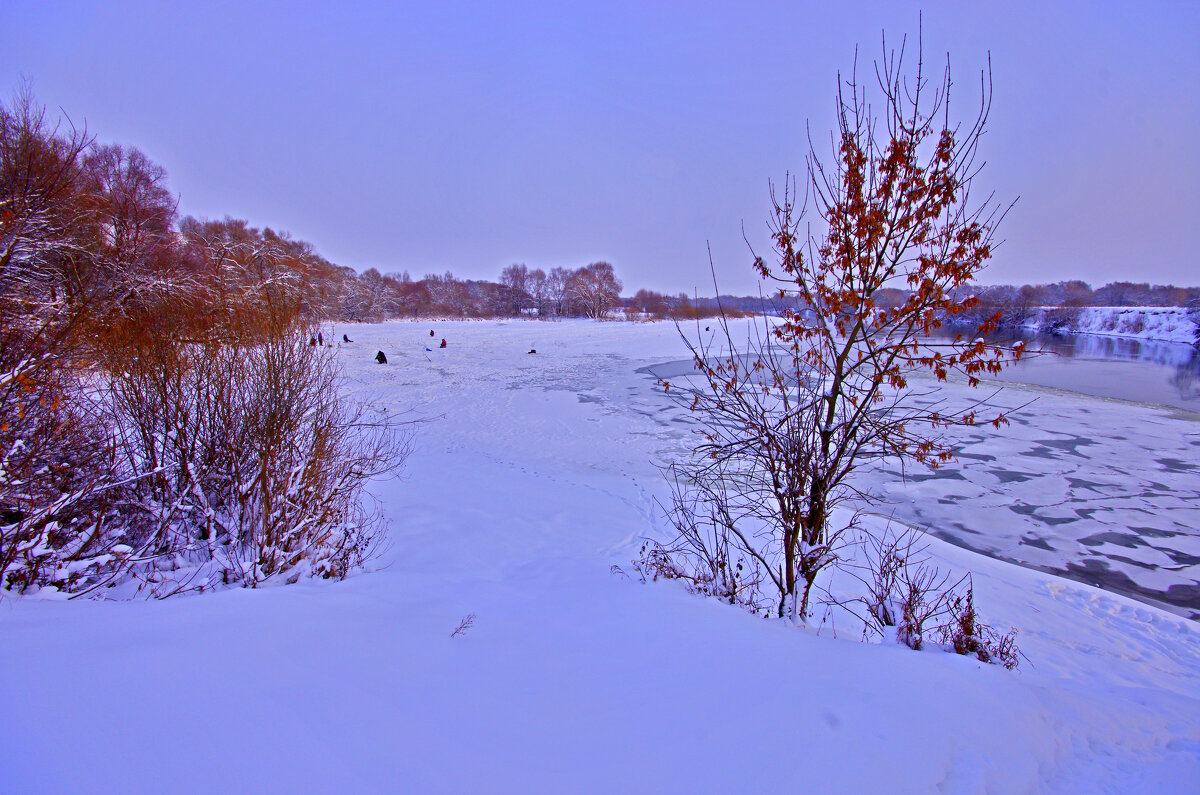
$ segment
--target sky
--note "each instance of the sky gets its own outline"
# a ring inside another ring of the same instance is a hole
[[[1021,284],[1081,278],[1096,287],[1113,280],[1200,285],[1193,234],[1200,206],[1200,2],[723,2],[303,3],[58,3],[45,0],[6,0],[0,35],[0,96],[8,96],[27,78],[39,100],[106,142],[134,145],[167,169],[182,214],[213,218],[229,215],[293,233],[339,265],[494,280],[509,263],[548,268],[611,261],[629,294],[639,288],[712,295],[710,249],[721,293],[757,293],[751,250],[768,253],[769,186],[803,170],[808,138],[829,141],[838,75],[879,55],[884,30],[891,44],[922,31],[927,61],[940,65],[948,55],[955,84],[952,109],[968,118],[977,107],[979,76],[990,54],[994,93],[977,192],[994,191],[999,202],[1017,201],[997,233],[1000,244],[981,282]]]

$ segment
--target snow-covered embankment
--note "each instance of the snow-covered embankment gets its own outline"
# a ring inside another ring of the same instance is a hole
[[[1089,307],[1081,308],[1041,307],[1027,320],[1026,327],[1038,331],[1077,334],[1088,334],[1193,344],[1200,342],[1200,330],[1195,319],[1197,312],[1183,307]]]

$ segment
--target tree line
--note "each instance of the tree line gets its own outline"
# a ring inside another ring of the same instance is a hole
[[[632,317],[687,319],[725,313],[779,313],[799,307],[794,295],[692,297],[640,289],[633,296],[621,297],[622,284],[610,262],[596,262],[577,268],[530,269],[523,264],[509,265],[495,281],[456,278],[452,272],[429,273],[417,281],[405,271],[382,274],[376,267],[360,272],[325,260],[312,245],[270,228],[259,229],[233,217],[216,221],[177,216],[177,200],[168,188],[166,170],[135,147],[97,144],[85,132],[53,128],[27,92],[18,102],[28,118],[25,133],[17,132],[12,108],[5,138],[5,203],[0,219],[0,268],[18,259],[38,265],[22,275],[26,298],[90,306],[92,321],[108,326],[107,335],[118,338],[146,324],[155,310],[179,324],[193,315],[197,306],[207,315],[215,305],[229,325],[244,329],[261,322],[263,310],[306,320],[368,322],[401,317],[608,317],[618,310]],[[1095,290],[1081,280],[1047,284],[965,286],[956,291],[957,299],[977,298],[976,312],[1001,313],[1003,324],[1018,325],[1038,307],[1135,306],[1181,306],[1200,300],[1200,288],[1115,281]],[[875,300],[880,307],[903,305],[910,291],[884,287]],[[272,299],[265,304],[256,298],[259,289],[268,289]],[[33,182],[21,184],[22,175],[39,174]]]
[[[229,217],[219,220],[178,217],[176,196],[169,189],[166,170],[134,146],[98,143],[85,131],[51,120],[26,89],[4,110],[2,195],[0,209],[0,264],[6,289],[29,304],[71,309],[98,340],[126,340],[146,329],[165,324],[181,328],[191,323],[193,335],[212,325],[216,317],[236,335],[251,335],[257,326],[328,320],[368,322],[401,317],[488,317],[505,316],[606,318],[616,311],[629,310],[660,317],[689,317],[697,306],[685,296],[670,297],[642,289],[631,299],[621,299],[622,284],[610,263],[599,261],[580,267],[529,268],[519,263],[504,268],[497,281],[456,278],[452,272],[429,273],[417,281],[406,271],[385,274],[375,267],[361,272],[329,262],[310,244],[281,231]]]
[[[556,267],[546,271],[516,264],[504,268],[497,282],[456,278],[452,272],[426,274],[420,281],[413,280],[407,271],[383,275],[373,267],[356,276],[350,268],[331,295],[335,298],[325,308],[327,318],[364,322],[403,317],[445,316],[458,317],[502,317],[507,316],[604,318],[621,306],[620,292],[623,286],[610,262],[595,262],[576,269]]]
[[[375,267],[340,283],[339,290],[331,292],[337,302],[326,307],[327,318],[361,322],[407,317],[526,317],[544,319],[575,317],[604,319],[622,315],[630,319],[690,319],[715,316],[723,311],[738,316],[748,312],[762,311],[765,302],[760,298],[724,296],[720,299],[691,297],[684,293],[671,295],[640,288],[633,296],[621,297],[622,283],[611,264],[598,261],[577,269],[555,267],[547,271],[517,263],[504,268],[496,282],[458,279],[452,273],[428,274],[417,282],[406,272],[383,275]]]

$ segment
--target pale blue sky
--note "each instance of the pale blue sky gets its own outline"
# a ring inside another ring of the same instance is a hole
[[[1200,203],[1200,2],[1016,2],[564,3],[72,3],[8,0],[0,33],[0,91],[10,92],[24,73],[42,102],[65,110],[104,140],[136,145],[167,169],[184,213],[214,217],[228,214],[289,230],[341,265],[494,279],[506,264],[579,266],[601,258],[613,263],[627,287],[709,293],[706,244],[711,242],[724,292],[755,290],[741,228],[764,246],[769,182],[803,167],[805,120],[822,136],[831,126],[836,73],[850,68],[856,43],[873,57],[883,28],[894,41],[914,32],[922,9],[927,56],[938,63],[949,50],[964,113],[975,99],[973,88],[990,49],[996,86],[982,182],[1003,198],[1022,197],[999,234],[1004,239],[985,281],[1020,283],[1082,278],[1095,286],[1114,279],[1200,284],[1194,238]]]

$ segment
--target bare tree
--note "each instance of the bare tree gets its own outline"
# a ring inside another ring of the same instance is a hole
[[[504,268],[501,273],[499,283],[504,286],[514,290],[526,291],[526,284],[529,274],[528,268],[523,264],[514,264]]]
[[[93,146],[84,159],[84,168],[91,191],[95,194],[99,212],[98,223],[108,258],[125,269],[138,269],[147,267],[161,250],[170,245],[177,201],[166,187],[166,171],[136,148],[117,145]]]
[[[533,302],[530,293],[530,272],[525,264],[513,264],[503,269],[500,278],[499,284],[506,288],[504,307],[511,315],[518,315],[524,309],[529,307]]]
[[[427,274],[424,279],[434,310],[456,315],[465,315],[468,310],[469,302],[465,284],[457,279],[452,272],[448,271],[443,275]]]
[[[543,316],[547,310],[549,296],[548,279],[547,275],[541,268],[528,272],[527,287],[539,317]]]
[[[42,319],[70,308],[70,303],[87,301],[94,227],[82,171],[82,155],[91,142],[87,133],[66,123],[52,124],[26,84],[7,106],[0,105],[0,292],[7,296],[22,295],[22,312]]]
[[[664,294],[651,290],[639,289],[633,298],[633,308],[640,313],[651,315],[658,318],[666,317],[671,309],[671,299]]]
[[[843,528],[817,535],[805,532],[811,481],[818,464],[822,401],[808,386],[809,368],[804,361],[770,342],[771,325],[748,325],[746,339],[735,339],[728,320],[721,316],[716,337],[697,336],[701,342],[688,342],[700,379],[698,384],[665,384],[668,391],[694,414],[701,440],[689,458],[671,465],[673,504],[669,515],[680,536],[670,545],[732,585],[732,573],[740,569],[743,579],[773,584],[775,592],[774,607],[777,616],[791,615],[799,621],[808,615],[809,593],[820,571],[835,559]]]
[[[561,316],[566,314],[566,306],[568,298],[568,285],[572,272],[568,269],[560,267],[555,267],[548,272],[546,286],[547,299],[553,306],[553,315]]]
[[[604,262],[595,262],[573,272],[567,282],[566,289],[567,295],[579,313],[594,319],[602,319],[608,315],[609,311],[619,305],[621,282],[616,279],[612,264]]]
[[[109,491],[111,446],[82,397],[83,364],[79,352],[80,331],[94,306],[94,223],[81,169],[81,156],[90,142],[86,133],[67,124],[52,125],[26,85],[7,106],[0,104],[0,590],[46,584],[48,576],[81,577],[94,560],[105,557],[114,542],[101,524]]]

